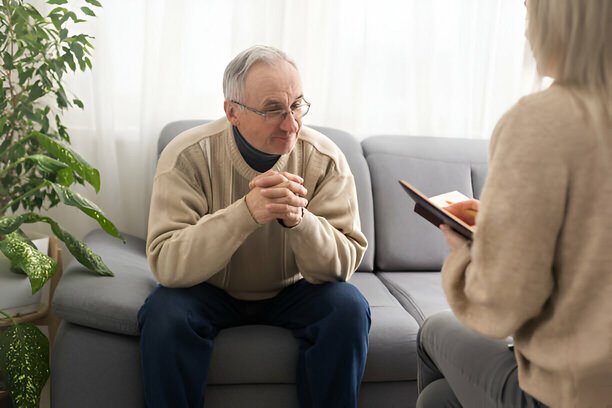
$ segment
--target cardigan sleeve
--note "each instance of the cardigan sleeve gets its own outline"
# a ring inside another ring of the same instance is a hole
[[[147,244],[147,254],[152,271],[161,284],[168,287],[189,287],[207,280],[225,266],[230,260],[235,251],[239,248],[251,233],[260,227],[251,216],[246,204],[244,197],[225,208],[211,213],[207,197],[194,184],[189,178],[175,168],[157,175],[154,181],[149,222],[149,230]]]
[[[306,280],[312,283],[320,283],[332,281],[347,281],[359,265],[364,255],[367,245],[366,239],[360,228],[360,223],[356,191],[354,179],[344,156],[340,154],[337,164],[327,171],[326,176],[318,186],[310,200],[301,223],[289,230],[288,236],[290,245],[295,256],[299,271]]]

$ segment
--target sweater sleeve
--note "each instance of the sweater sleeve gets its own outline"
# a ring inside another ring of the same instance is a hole
[[[492,137],[489,174],[482,194],[480,211],[476,221],[477,228],[472,243],[466,241],[465,245],[448,256],[442,268],[443,286],[451,307],[460,320],[482,334],[502,338],[514,333],[529,320],[538,315],[553,291],[557,239],[562,225],[569,176],[568,165],[561,147],[547,131],[546,126],[538,122],[538,117],[524,107],[517,106],[500,121]]]
[[[296,260],[298,268],[304,278],[311,283],[320,283],[334,281],[347,281],[359,265],[367,247],[367,240],[361,231],[355,184],[344,155],[340,155],[339,164],[329,169],[324,179],[318,186],[310,200],[301,222],[295,227],[288,230],[288,239]]]
[[[207,198],[196,184],[177,169],[172,169],[156,176],[153,187],[147,246],[147,254],[153,273],[162,285],[170,287],[189,287],[207,280],[227,264],[234,253],[251,233],[260,226],[252,219],[244,198],[239,199],[231,205],[211,214]]]

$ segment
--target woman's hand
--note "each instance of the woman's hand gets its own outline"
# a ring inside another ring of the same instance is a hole
[[[456,250],[465,245],[467,240],[462,236],[454,231],[452,228],[445,224],[443,224],[438,227],[442,231],[447,242],[448,246],[451,251]]]
[[[480,204],[479,200],[473,199],[468,199],[470,200],[461,201],[442,208],[446,211],[460,219],[470,226],[474,226],[476,222],[476,216],[478,212]]]

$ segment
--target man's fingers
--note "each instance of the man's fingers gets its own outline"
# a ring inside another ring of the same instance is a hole
[[[288,196],[283,196],[279,198],[273,199],[267,205],[288,205],[296,207],[306,207],[308,203],[307,199],[292,194]]]
[[[249,183],[249,188],[252,189],[256,186],[255,184],[257,180],[262,179],[260,178],[265,178],[272,175],[278,174],[279,173],[273,170],[269,170],[253,178]]]
[[[301,185],[303,185],[304,180],[303,179],[303,178],[297,175],[287,172],[282,172],[281,174],[287,178],[287,179],[297,183]]]
[[[304,187],[296,183],[292,182],[283,183],[283,185],[269,188],[263,188],[261,191],[262,196],[269,198],[278,198],[290,195],[306,196],[307,191]]]
[[[270,175],[264,176],[259,176],[252,180],[253,186],[256,187],[266,188],[276,186],[280,184],[289,181],[284,175],[280,173]]]
[[[301,211],[302,206],[294,206],[287,204],[274,203],[270,203],[266,205],[266,210],[273,214],[278,218],[285,218],[292,214],[301,215]]]
[[[257,187],[265,188],[274,186],[290,181],[299,185],[303,185],[303,178],[297,175],[288,172],[284,172],[280,173],[270,170],[258,176],[253,179],[249,184],[250,189]]]

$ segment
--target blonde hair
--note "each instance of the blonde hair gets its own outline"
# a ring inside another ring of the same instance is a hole
[[[585,111],[589,121],[598,131],[605,132],[612,124],[612,0],[527,0],[528,21],[527,34],[541,73],[548,74],[551,69],[556,82],[568,88],[576,98],[579,104]]]

